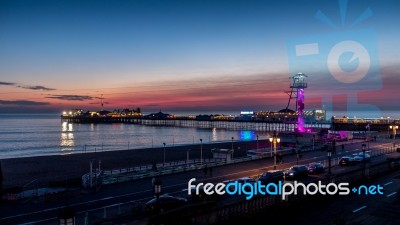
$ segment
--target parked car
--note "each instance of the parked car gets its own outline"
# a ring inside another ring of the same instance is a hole
[[[284,179],[284,175],[283,170],[270,170],[268,171],[263,173],[258,179],[258,182],[259,180],[261,184],[266,185],[269,183],[276,183]]]
[[[355,155],[353,158],[354,161],[358,161],[359,162],[364,160],[366,161],[370,161],[370,155],[366,153],[365,152],[365,156],[363,153],[358,153],[360,154]]]
[[[185,198],[176,197],[168,195],[169,194],[165,194],[160,196],[159,197],[159,202],[157,202],[157,198],[155,197],[149,201],[145,203],[145,211],[150,212],[156,212],[165,211],[180,207],[186,205],[187,201]]]
[[[339,162],[339,165],[344,166],[348,166],[353,165],[357,162],[355,161],[354,161],[353,157],[352,157],[344,156],[346,157],[342,157]]]
[[[308,173],[310,174],[314,174],[323,173],[324,171],[324,165],[320,163],[311,163],[308,167]]]
[[[308,167],[304,165],[299,165],[297,166],[293,166],[289,168],[289,170],[284,171],[284,178],[288,180],[293,179],[297,179],[299,178],[308,176]]]

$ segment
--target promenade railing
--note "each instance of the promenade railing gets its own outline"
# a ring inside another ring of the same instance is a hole
[[[160,176],[168,174],[179,173],[189,171],[200,170],[207,166],[208,167],[213,167],[244,162],[266,158],[271,158],[270,153],[262,156],[250,156],[234,158],[229,161],[222,159],[203,159],[202,163],[200,159],[193,159],[188,161],[184,160],[162,163],[158,163],[154,165],[134,166],[134,167],[109,170],[103,170],[99,180],[102,184],[108,184],[124,182],[146,178]],[[396,151],[396,149],[392,147],[386,147],[384,148],[375,150],[370,153],[370,157],[373,158],[384,157],[385,154],[391,153]],[[338,166],[341,158],[341,152],[337,150],[337,154],[331,160],[331,167]],[[292,150],[286,150],[279,153],[283,155],[296,154],[296,152]],[[321,163],[327,168],[329,163],[328,160],[315,161]],[[313,147],[302,149],[301,154],[307,152],[313,151]],[[319,149],[314,147],[314,150]]]

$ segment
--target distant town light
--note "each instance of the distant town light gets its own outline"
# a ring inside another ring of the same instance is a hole
[[[65,111],[64,110],[62,114],[65,115],[68,113]]]
[[[239,114],[244,115],[252,115],[255,113],[252,111],[241,111],[241,113]]]

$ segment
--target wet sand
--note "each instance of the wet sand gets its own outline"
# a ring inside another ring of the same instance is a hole
[[[67,185],[79,185],[81,176],[89,171],[89,162],[92,160],[101,160],[102,169],[117,169],[152,164],[153,162],[162,163],[163,159],[163,147],[155,148],[128,150],[82,153],[63,155],[43,156],[19,158],[5,159],[1,160],[3,175],[4,179],[3,184],[3,188],[16,188],[25,187],[27,189],[38,187],[44,187],[50,185],[64,186]],[[200,158],[200,144],[195,145],[175,146],[166,147],[166,161],[186,160],[187,152],[189,150],[190,159]],[[246,141],[244,142],[233,142],[234,150],[234,157],[238,157],[245,156],[247,150],[256,148],[256,141]],[[211,150],[213,148],[225,148],[229,149],[233,146],[231,142],[219,143],[203,143],[203,158],[212,158]],[[269,148],[268,140],[259,140],[259,148]],[[35,182],[27,184],[34,180]]]

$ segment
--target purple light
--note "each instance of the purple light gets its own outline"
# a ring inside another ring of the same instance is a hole
[[[298,117],[298,132],[305,132],[305,128],[304,115],[303,110],[304,112],[304,89],[298,89],[297,98],[297,103],[298,107],[297,111]]]

